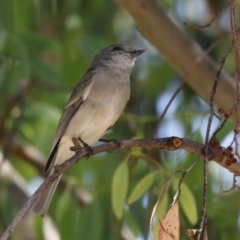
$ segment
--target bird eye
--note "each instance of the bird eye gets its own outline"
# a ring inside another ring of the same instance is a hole
[[[114,51],[121,51],[123,49],[121,48],[122,47],[116,46],[111,49]]]

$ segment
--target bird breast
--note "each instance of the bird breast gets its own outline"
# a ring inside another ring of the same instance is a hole
[[[99,71],[95,74],[90,88],[89,93],[72,119],[64,135],[79,137],[85,142],[90,145],[92,145],[96,142],[105,134],[106,130],[114,124],[122,113],[129,99],[130,95],[130,83],[129,76],[125,77],[123,75],[115,74],[110,71],[109,73]]]

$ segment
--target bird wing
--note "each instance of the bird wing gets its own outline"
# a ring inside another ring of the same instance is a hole
[[[67,127],[72,118],[78,110],[83,102],[87,99],[89,93],[92,85],[93,79],[94,74],[96,73],[95,69],[91,68],[86,72],[86,73],[82,79],[75,88],[72,93],[70,97],[66,107],[60,119],[57,130],[56,136],[53,143],[47,162],[45,166],[44,171],[45,172],[48,170],[57,150],[59,142]]]

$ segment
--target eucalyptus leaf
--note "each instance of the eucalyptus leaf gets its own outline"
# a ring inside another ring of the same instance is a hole
[[[128,164],[126,160],[125,159],[117,168],[113,176],[112,187],[112,204],[115,216],[118,218],[116,219],[121,219],[123,216],[123,212],[126,199],[127,192],[128,188],[129,175]]]

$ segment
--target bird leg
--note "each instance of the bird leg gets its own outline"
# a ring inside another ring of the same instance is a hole
[[[93,155],[93,151],[92,148],[79,137],[80,138],[72,138],[72,143],[73,141],[74,146],[70,147],[70,150],[75,152],[80,150],[84,148],[87,152],[88,154],[88,158],[91,155]],[[82,147],[81,145],[82,143]]]
[[[82,149],[82,148],[77,138],[73,137],[75,138],[72,138],[72,143],[73,141],[74,146],[70,147],[71,152],[72,151],[76,151],[75,152],[81,149]]]
[[[83,146],[83,148],[87,151],[88,155],[89,158],[89,156],[94,154],[92,148],[79,137],[78,140]]]

